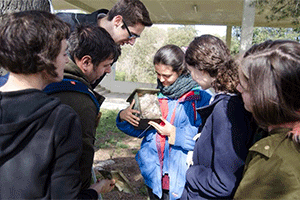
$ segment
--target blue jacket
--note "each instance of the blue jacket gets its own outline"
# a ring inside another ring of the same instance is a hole
[[[196,142],[193,155],[193,165],[187,170],[186,181],[186,185],[181,199],[190,199],[194,200],[207,199],[231,199],[242,177],[243,169],[248,151],[252,141],[251,116],[244,108],[243,103],[239,96],[235,95],[222,94],[218,94],[210,105],[199,109],[198,111],[200,114],[203,121],[203,128],[200,136]]]
[[[0,87],[4,85],[7,81],[8,79],[9,73],[5,74],[7,75],[1,76],[0,77]]]
[[[185,180],[185,176],[187,168],[186,160],[188,151],[193,150],[195,142],[193,138],[197,133],[199,125],[201,124],[201,120],[200,115],[196,112],[196,108],[208,105],[211,95],[197,87],[198,88],[192,90],[193,94],[188,96],[184,95],[179,99],[168,99],[167,108],[170,112],[168,113],[167,120],[170,122],[173,111],[176,105],[175,118],[173,125],[176,127],[176,136],[174,145],[169,145],[167,140],[166,142],[164,151],[163,170],[163,174],[168,174],[170,181],[169,190],[170,188],[170,200],[178,199],[181,195],[184,188]],[[118,115],[116,122],[119,129],[125,133],[131,136],[142,138],[141,148],[137,154],[136,159],[140,167],[141,173],[144,178],[146,185],[152,188],[154,194],[161,198],[162,196],[162,186],[161,182],[162,177],[156,142],[156,135],[157,133],[155,129],[150,129],[141,134],[144,130],[137,130],[130,124],[126,121],[120,122],[120,119]],[[159,95],[159,101],[162,98],[167,98]]]

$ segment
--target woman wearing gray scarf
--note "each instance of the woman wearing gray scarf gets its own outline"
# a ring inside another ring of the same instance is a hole
[[[188,167],[186,163],[187,155],[188,151],[193,149],[195,142],[193,138],[198,132],[197,128],[201,123],[200,115],[196,112],[196,108],[208,105],[211,95],[201,89],[195,81],[193,81],[186,68],[183,51],[178,46],[172,45],[166,45],[158,50],[154,57],[154,61],[155,71],[157,75],[159,92],[158,97],[162,114],[161,123],[159,124],[152,121],[149,122],[152,128],[147,130],[138,130],[134,128],[138,126],[140,119],[132,114],[139,112],[132,109],[134,102],[126,109],[121,111],[117,118],[117,127],[126,134],[143,139],[140,151],[137,153],[136,158],[148,189],[150,199],[177,199],[181,196],[184,186],[186,171]]]

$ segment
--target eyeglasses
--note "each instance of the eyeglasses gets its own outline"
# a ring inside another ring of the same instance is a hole
[[[128,39],[135,39],[141,37],[139,35],[132,33],[131,32],[128,27],[126,23],[125,23],[123,19],[123,23],[129,35]]]

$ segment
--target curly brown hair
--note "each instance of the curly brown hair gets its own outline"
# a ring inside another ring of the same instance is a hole
[[[212,84],[212,86],[216,92],[238,93],[236,87],[238,84],[238,69],[237,65],[230,54],[230,51],[226,45],[222,40],[217,37],[210,35],[204,35],[195,38],[189,45],[186,51],[185,59],[188,65],[197,69],[201,71],[205,71],[212,77],[216,79]]]

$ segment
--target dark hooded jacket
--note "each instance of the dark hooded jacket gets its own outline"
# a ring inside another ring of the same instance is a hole
[[[232,199],[235,191],[242,177],[243,169],[248,151],[251,145],[253,134],[251,123],[251,114],[245,110],[242,100],[238,95],[221,93],[216,95],[210,105],[197,109],[203,121],[198,132],[202,129],[200,137],[196,141],[193,156],[193,164],[187,171],[185,188],[181,200],[223,199]]]
[[[90,14],[74,13],[63,12],[59,12],[55,15],[58,17],[62,20],[70,24],[71,28],[71,31],[74,31],[76,26],[80,24],[90,24],[97,25],[97,22],[98,18],[101,18],[105,16],[110,11],[106,9],[101,9],[96,11],[95,11]]]
[[[78,198],[81,184],[80,182],[79,159],[81,152],[82,145],[81,140],[81,129],[78,117],[74,111],[68,106],[60,104],[60,102],[57,98],[49,97],[40,90],[32,89],[10,92],[0,92],[0,175],[1,179],[0,184],[0,199],[71,199]]]

